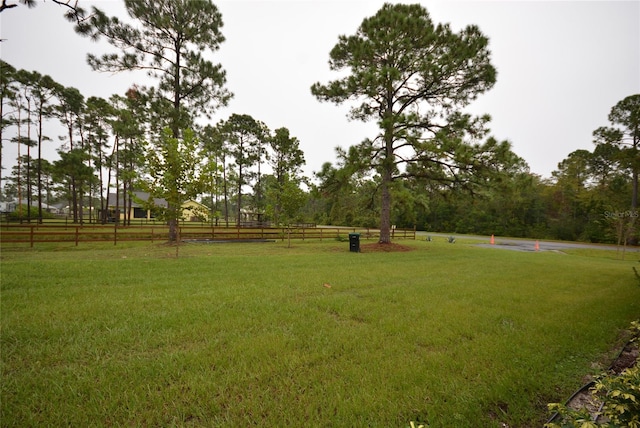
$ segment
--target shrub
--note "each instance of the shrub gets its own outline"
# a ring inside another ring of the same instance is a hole
[[[604,396],[603,403],[602,415],[609,419],[610,423],[614,426],[621,427],[640,428],[640,369],[636,366],[626,369],[618,376],[602,376],[596,383],[593,389],[595,394]]]
[[[20,205],[16,210],[10,213],[8,217],[10,221],[16,221],[21,219],[19,218],[26,219],[26,218],[37,219],[39,216],[38,206],[31,206],[29,211],[26,205]],[[43,210],[42,214],[42,218],[47,219],[54,218],[54,215],[47,211]]]
[[[637,364],[624,370],[618,375],[614,373],[605,373],[597,378],[591,390],[594,400],[602,403],[601,409],[594,416],[585,409],[573,410],[559,403],[552,403],[548,405],[550,411],[557,412],[560,418],[560,423],[546,423],[544,428],[590,428],[619,427],[640,428],[640,369]],[[633,335],[632,342],[637,341],[640,335],[640,320],[632,323],[630,329]]]

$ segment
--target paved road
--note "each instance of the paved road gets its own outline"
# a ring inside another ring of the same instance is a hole
[[[536,251],[536,241],[528,239],[509,238],[497,237],[494,238],[495,245],[490,244],[490,237],[474,235],[463,235],[463,238],[476,239],[483,242],[478,243],[479,246],[520,251]],[[564,249],[578,248],[608,250],[617,251],[618,247],[613,245],[582,243],[565,241],[546,241],[538,240],[538,251],[560,251]],[[427,236],[448,238],[450,236],[457,236],[454,234],[443,234],[437,233],[417,232],[417,239],[426,239]],[[626,252],[640,252],[640,247],[627,247]]]

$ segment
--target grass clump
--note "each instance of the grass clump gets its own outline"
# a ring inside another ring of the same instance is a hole
[[[567,395],[639,310],[640,290],[628,274],[629,262],[549,253],[500,252],[463,245],[419,241],[404,243],[414,250],[396,253],[351,253],[343,242],[299,243],[288,249],[285,243],[252,244],[184,245],[177,260],[171,247],[138,243],[125,246],[87,245],[79,248],[56,245],[35,250],[3,250],[1,275],[2,373],[0,418],[3,426],[117,425],[192,426],[267,426],[308,425],[405,427],[411,422],[432,427],[522,426],[543,425],[547,403]]]

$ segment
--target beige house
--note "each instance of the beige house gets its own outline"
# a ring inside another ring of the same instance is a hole
[[[146,201],[150,198],[147,192],[134,191],[130,206],[129,205],[129,197],[124,198],[121,194],[116,202],[116,193],[109,193],[107,202],[108,210],[108,219],[111,221],[116,218],[123,220],[126,218],[151,220],[155,218],[154,212],[144,207],[140,201]],[[182,211],[181,220],[186,221],[208,221],[210,217],[210,211],[208,207],[193,200],[189,200],[182,205]],[[166,200],[159,198],[154,198],[154,205],[162,208],[166,208],[167,204]],[[128,217],[125,214],[125,200],[129,213]]]
[[[181,219],[184,221],[209,221],[211,212],[209,208],[202,204],[192,200],[189,200],[182,204],[182,214]]]

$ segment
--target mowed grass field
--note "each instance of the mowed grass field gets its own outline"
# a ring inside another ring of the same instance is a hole
[[[412,422],[438,427],[540,427],[548,417],[545,404],[564,400],[583,383],[583,376],[604,370],[625,339],[622,332],[640,315],[640,289],[631,267],[638,264],[637,253],[619,261],[608,252],[519,252],[476,247],[461,240],[452,245],[439,238],[435,241],[398,241],[412,251],[349,253],[347,242],[313,242],[238,244],[190,244],[181,246],[178,259],[170,246],[149,243],[61,245],[3,246],[0,257],[1,303],[1,427],[59,426],[298,426],[407,427]]]

